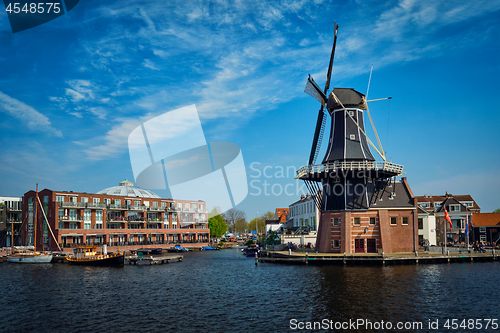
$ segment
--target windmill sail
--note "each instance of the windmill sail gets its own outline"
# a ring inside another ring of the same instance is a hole
[[[321,103],[322,106],[324,107],[327,101],[327,98],[325,94],[311,76],[309,75],[306,86],[304,92],[311,96]]]

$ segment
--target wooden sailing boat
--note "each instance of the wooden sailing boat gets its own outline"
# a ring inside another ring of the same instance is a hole
[[[37,221],[38,210],[37,210],[39,202],[38,193],[38,183],[36,186],[36,198],[35,207],[34,226],[33,230],[34,234],[34,250],[27,249],[29,247],[19,248],[15,251],[12,241],[12,248],[11,255],[7,259],[8,262],[17,263],[50,263],[54,255],[48,253],[38,252],[36,250]]]
[[[66,258],[69,264],[77,265],[100,266],[120,266],[124,265],[124,253],[119,251],[112,253],[107,253],[106,245],[103,244],[102,253],[97,253],[98,246],[92,245],[86,245],[82,246],[79,246],[74,249],[74,255]]]

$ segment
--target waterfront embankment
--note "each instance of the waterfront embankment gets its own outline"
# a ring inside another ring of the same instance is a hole
[[[272,263],[326,265],[324,264],[341,265],[381,265],[414,264],[428,264],[447,263],[468,262],[470,263],[477,262],[498,261],[498,254],[493,250],[487,253],[465,252],[449,252],[443,253],[431,251],[427,251],[403,253],[380,254],[374,253],[348,254],[328,253],[275,251],[263,250],[258,261]]]

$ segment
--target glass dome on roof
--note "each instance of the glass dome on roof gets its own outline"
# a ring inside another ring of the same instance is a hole
[[[110,187],[96,193],[101,194],[121,196],[141,197],[144,198],[160,198],[159,196],[151,191],[138,187],[133,186],[133,183],[126,180],[118,184],[119,186]]]

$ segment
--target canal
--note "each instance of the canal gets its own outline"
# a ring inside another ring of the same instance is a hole
[[[379,266],[311,266],[262,263],[256,266],[253,259],[244,257],[239,250],[224,250],[186,253],[183,262],[158,266],[126,266],[122,268],[78,267],[63,264],[25,265],[0,263],[0,278],[3,286],[0,295],[0,332],[262,332],[296,331],[303,327],[336,329],[360,330],[403,331],[395,327],[400,323],[411,331],[490,331],[500,318],[498,309],[500,262],[427,265]],[[468,319],[483,319],[481,330]],[[495,319],[484,330],[487,319]],[[466,324],[454,330],[452,324]],[[353,321],[360,325],[353,329]]]

